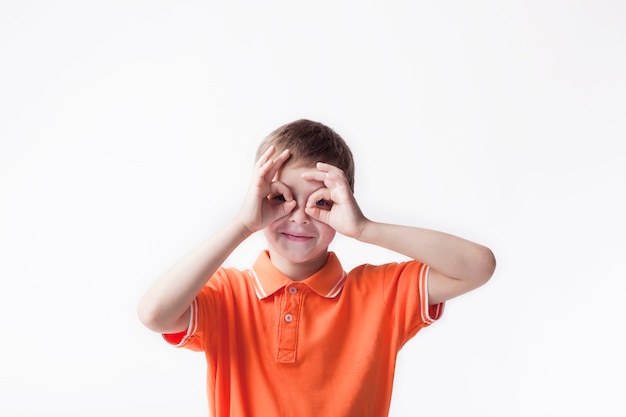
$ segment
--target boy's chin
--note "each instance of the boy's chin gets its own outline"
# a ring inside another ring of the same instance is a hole
[[[274,251],[270,250],[270,253],[275,252],[273,253],[283,259],[283,261],[293,264],[294,266],[304,264],[309,264],[323,260],[325,261],[328,255],[328,249],[319,249],[315,251],[305,250],[301,248],[281,248]]]

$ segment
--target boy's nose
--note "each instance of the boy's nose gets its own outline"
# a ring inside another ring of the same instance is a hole
[[[297,204],[293,211],[290,214],[290,221],[297,223],[308,223],[310,220],[308,215],[305,211],[306,204]]]

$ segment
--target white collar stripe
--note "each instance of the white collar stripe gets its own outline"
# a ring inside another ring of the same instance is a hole
[[[254,287],[257,296],[260,300],[268,296],[267,295],[264,290],[256,273],[254,270],[249,270],[249,273],[253,279]]]
[[[326,296],[326,297],[331,298],[333,298],[337,296],[342,289],[345,282],[346,276],[345,270],[341,277],[335,285]]]

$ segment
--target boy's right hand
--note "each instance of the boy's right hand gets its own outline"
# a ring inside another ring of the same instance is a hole
[[[291,155],[288,149],[284,151],[274,159],[275,147],[271,145],[255,164],[252,179],[242,206],[238,214],[238,218],[249,231],[253,233],[264,228],[276,220],[289,214],[295,207],[296,203],[289,188],[284,183],[275,180],[278,171]],[[276,203],[278,198],[282,204]]]

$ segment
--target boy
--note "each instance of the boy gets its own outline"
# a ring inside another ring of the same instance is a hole
[[[353,196],[354,168],[351,150],[337,133],[323,124],[301,119],[276,129],[259,145],[252,180],[239,213],[224,227],[173,266],[144,294],[137,311],[142,322],[174,345],[205,352],[207,363],[207,389],[211,416],[379,417],[388,415],[397,351],[416,333],[439,318],[445,301],[481,286],[493,275],[496,259],[488,248],[442,232],[372,221],[363,214]],[[345,273],[336,255],[327,248],[337,233],[409,256],[411,261],[375,266],[365,264]],[[250,270],[221,267],[223,262],[247,237],[262,229],[268,244]]]

